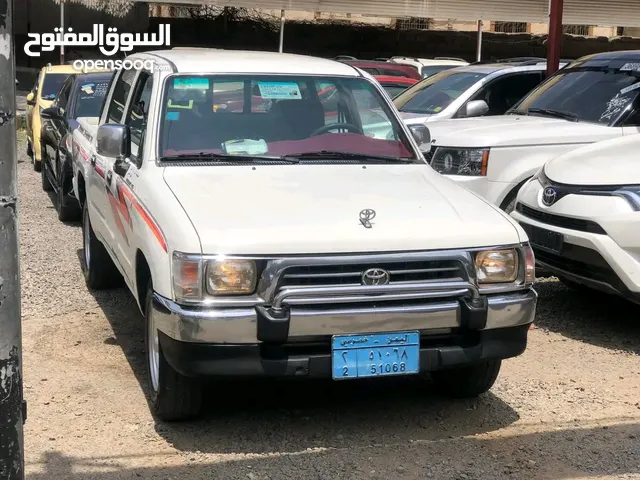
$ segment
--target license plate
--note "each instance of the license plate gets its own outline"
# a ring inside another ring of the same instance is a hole
[[[561,253],[563,245],[564,238],[563,234],[523,223],[520,224],[527,234],[531,245],[546,249],[556,253]]]
[[[420,357],[420,335],[418,331],[347,335],[337,335],[332,337],[332,375],[335,380],[415,374],[419,373]]]

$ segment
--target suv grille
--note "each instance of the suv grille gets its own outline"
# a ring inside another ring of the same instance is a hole
[[[390,284],[397,284],[436,281],[461,281],[467,278],[462,265],[457,260],[432,260],[430,261],[393,262],[334,265],[297,266],[286,269],[280,278],[279,289],[301,287],[314,287],[353,286],[362,285],[362,276],[365,271],[372,268],[382,268],[390,273]]]
[[[516,211],[529,218],[551,225],[563,228],[597,234],[606,234],[605,230],[600,225],[593,221],[557,215],[544,212],[531,208],[519,202],[516,206]]]

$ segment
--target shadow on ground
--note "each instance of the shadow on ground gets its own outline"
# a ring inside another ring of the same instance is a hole
[[[535,325],[577,340],[610,349],[623,351],[640,355],[640,306],[628,302],[621,298],[591,290],[577,291],[568,288],[555,279],[545,279],[546,281],[536,283],[535,288],[539,295]]]
[[[380,444],[363,448],[348,441],[340,448],[321,451],[303,451],[296,453],[210,463],[200,461],[195,457],[184,456],[178,459],[182,465],[134,468],[127,467],[127,462],[144,459],[149,466],[167,460],[138,456],[95,458],[90,459],[67,457],[55,451],[46,452],[40,462],[41,473],[28,475],[27,480],[110,480],[130,478],[256,480],[304,479],[433,478],[444,480],[465,478],[572,479],[614,475],[618,478],[639,474],[640,467],[638,463],[640,430],[640,424],[620,424],[615,426],[557,430],[546,432],[524,434],[512,437],[474,438],[454,438],[436,442],[416,442],[393,445]],[[105,470],[99,473],[89,473],[98,469]],[[257,422],[255,428],[262,428]]]

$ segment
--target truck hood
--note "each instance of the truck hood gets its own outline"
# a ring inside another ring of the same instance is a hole
[[[333,165],[165,167],[164,180],[185,210],[198,234],[204,254],[291,254],[352,253],[482,247],[517,243],[521,241],[518,231],[508,216],[464,188],[434,172],[429,166],[417,165]],[[377,212],[370,229],[360,223],[360,211],[369,208]]]
[[[501,147],[563,144],[584,144],[612,138],[623,134],[620,129],[583,122],[573,122],[565,120],[534,116],[505,115],[464,119],[453,119],[434,122],[430,122],[428,126],[433,144],[437,146],[484,147]]]
[[[429,117],[430,118],[434,116],[432,114],[412,113],[399,111],[400,115],[404,122],[410,125],[413,124],[421,123],[429,121]]]
[[[547,163],[544,170],[547,177],[555,182],[573,185],[621,185],[640,184],[640,168],[638,168],[638,155],[640,151],[640,135],[636,134],[585,146],[556,157]]]

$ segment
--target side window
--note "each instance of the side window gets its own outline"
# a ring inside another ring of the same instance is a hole
[[[542,81],[542,74],[539,72],[528,72],[510,75],[500,78],[489,83],[478,92],[471,100],[484,100],[490,108],[486,115],[502,115]]]
[[[70,96],[71,89],[73,84],[73,78],[71,77],[66,80],[62,87],[57,98],[56,97],[55,105],[60,108],[63,112],[66,111],[68,103]]]
[[[148,113],[153,85],[153,75],[142,71],[135,86],[134,92],[125,123],[130,127],[131,139],[131,152],[132,156],[137,158],[142,147],[146,130]]]
[[[136,70],[131,69],[122,71],[118,76],[109,105],[107,116],[106,123],[121,123],[127,98],[131,89],[132,83],[135,77]]]

